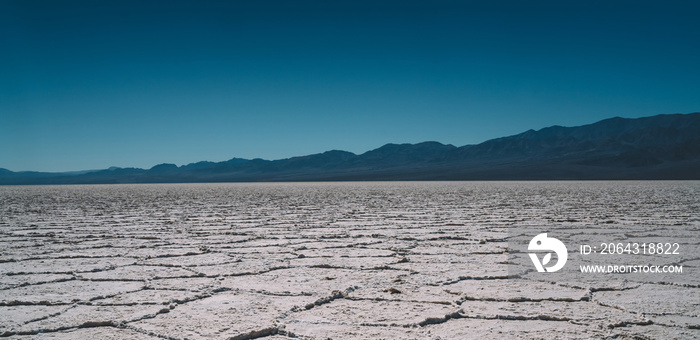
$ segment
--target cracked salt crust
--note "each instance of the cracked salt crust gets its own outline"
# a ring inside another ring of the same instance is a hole
[[[433,339],[480,338],[569,339],[592,338],[687,339],[700,338],[700,289],[697,274],[700,262],[694,249],[700,249],[700,182],[472,182],[398,183],[310,183],[0,187],[0,335],[14,339],[65,339],[88,338],[113,339]],[[620,235],[640,241],[662,232],[686,235],[684,246],[693,251],[678,258],[662,259],[682,263],[691,276],[676,284],[672,275],[660,275],[645,282],[625,281],[584,282],[546,282],[523,266],[519,280],[510,280],[507,258],[509,228],[544,225],[564,229],[586,230],[579,237]]]

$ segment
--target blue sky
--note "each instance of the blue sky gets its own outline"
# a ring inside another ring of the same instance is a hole
[[[615,116],[638,117],[666,113],[700,112],[700,7],[693,2],[581,1],[263,1],[0,1],[0,6],[0,167],[12,170],[59,171],[106,168],[112,166],[148,168],[163,161],[180,165],[203,160],[222,161],[235,157],[277,159],[338,149],[361,153],[388,143],[414,143],[431,140],[461,146],[552,125],[575,126]]]

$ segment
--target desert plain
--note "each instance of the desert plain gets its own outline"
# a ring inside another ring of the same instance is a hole
[[[390,182],[162,184],[47,186],[0,186],[0,337],[15,339],[505,339],[700,339],[700,182],[625,182]],[[683,274],[649,275],[647,279],[613,274],[602,280],[586,280],[574,273],[563,280],[537,274],[531,266],[510,261],[512,231],[533,226],[600,236],[601,229],[617,240],[633,239],[641,234],[681,238],[681,254],[660,260],[683,266]]]

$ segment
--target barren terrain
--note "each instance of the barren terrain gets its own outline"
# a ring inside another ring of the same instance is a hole
[[[171,184],[165,185],[23,186],[0,187],[0,336],[16,339],[265,339],[372,339],[545,338],[685,339],[700,338],[700,284],[698,278],[700,231],[700,182],[380,182],[372,183]],[[614,277],[602,282],[551,281],[531,274],[532,268],[524,266],[519,274],[508,268],[509,229],[534,225],[580,230],[640,228],[657,232],[683,235],[683,253],[672,261],[685,267],[682,277],[662,276],[646,283]]]

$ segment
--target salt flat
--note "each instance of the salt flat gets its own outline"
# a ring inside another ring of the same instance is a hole
[[[20,186],[0,187],[0,336],[16,339],[250,339],[264,337],[270,339],[417,339],[490,338],[575,339],[583,338],[648,339],[700,339],[700,286],[698,278],[700,235],[700,182],[375,182],[357,183],[164,184],[160,185]],[[630,239],[670,234],[683,238],[681,255],[666,260],[684,267],[683,276],[658,275],[646,281],[618,275],[594,282],[570,275],[565,281],[548,279],[527,266],[513,268],[509,255],[512,229],[542,225],[552,230],[580,231],[579,236],[613,234]]]

